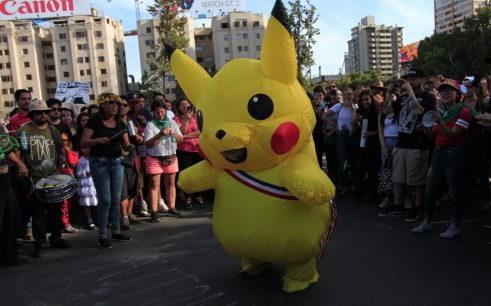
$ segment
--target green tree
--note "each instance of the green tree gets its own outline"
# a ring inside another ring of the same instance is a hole
[[[179,3],[181,1],[173,0],[154,0],[154,4],[147,7],[149,14],[157,20],[156,30],[158,34],[153,47],[154,51],[154,55],[150,56],[147,60],[150,69],[149,76],[151,78],[159,78],[162,90],[163,92],[165,88],[165,79],[166,74],[171,73],[170,66],[165,53],[164,43],[171,44],[177,49],[184,51],[188,44],[188,40],[184,34],[184,29],[188,19],[181,13]]]
[[[411,65],[423,68],[428,75],[441,75],[460,80],[466,74],[471,75],[477,73],[484,75],[488,73],[490,66],[486,61],[491,51],[491,7],[487,6],[478,9],[475,15],[465,19],[463,30],[457,29],[451,33],[446,33],[436,34],[421,41],[419,47],[418,56]]]
[[[349,74],[343,76],[341,80],[336,82],[339,88],[343,89],[349,87],[356,88],[361,85],[371,85],[380,80],[381,78],[381,72],[378,70],[373,70],[369,72],[356,72]]]
[[[310,81],[306,75],[308,71],[315,63],[313,55],[313,47],[316,42],[316,36],[320,34],[320,30],[313,25],[318,21],[318,16],[316,13],[316,7],[310,3],[310,0],[305,0],[306,4],[304,5],[301,0],[289,1],[290,9],[288,13],[290,21],[291,32],[295,42],[295,46],[297,54],[297,78],[306,91],[310,91]]]

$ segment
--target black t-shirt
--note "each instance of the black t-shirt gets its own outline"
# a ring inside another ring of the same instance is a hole
[[[109,144],[105,145],[95,145],[91,147],[90,152],[90,156],[102,157],[111,158],[116,158],[121,156],[121,154],[123,134],[127,133],[125,124],[122,122],[118,122],[115,128],[110,128],[104,125],[101,118],[98,116],[93,116],[87,123],[86,128],[93,130],[94,132],[91,139],[106,137],[111,140]],[[117,136],[112,139],[113,135],[117,135]],[[122,134],[120,131],[126,131]]]
[[[6,159],[2,159],[4,160],[0,160],[0,191],[4,191],[9,189],[10,187],[11,189],[11,177],[8,171],[9,171],[9,167],[7,163]]]
[[[401,96],[394,105],[394,111],[399,121],[399,128],[397,146],[398,148],[415,149],[421,149],[425,150],[429,149],[430,143],[423,130],[417,130],[416,125],[422,122],[422,118],[425,113],[432,110],[435,110],[436,104],[436,96],[430,92],[418,91],[415,95],[419,103],[424,109],[424,113],[420,115],[410,108],[410,100],[409,96]]]

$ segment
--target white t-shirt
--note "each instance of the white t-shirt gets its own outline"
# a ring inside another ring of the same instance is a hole
[[[343,126],[346,126],[351,132],[352,128],[352,115],[353,109],[349,107],[343,107],[342,103],[339,103],[330,108],[336,115],[337,113],[337,126],[339,131],[341,131]]]
[[[397,120],[396,120],[393,118],[385,118],[384,121],[384,136],[387,137],[398,137],[398,125]]]
[[[162,136],[155,144],[153,147],[147,147],[147,155],[154,156],[165,156],[172,155],[176,154],[177,144],[176,139],[172,136]],[[144,133],[144,140],[147,141],[153,137],[160,132],[160,128],[159,130],[151,120],[146,126]],[[182,135],[182,134],[177,124],[174,120],[170,120],[172,130],[173,130],[176,135]]]

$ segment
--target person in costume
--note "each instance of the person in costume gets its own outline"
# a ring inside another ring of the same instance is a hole
[[[256,275],[273,263],[283,263],[286,271],[282,279],[283,289],[288,292],[301,291],[320,279],[316,267],[316,257],[321,256],[334,226],[335,209],[329,202],[335,195],[335,188],[324,171],[318,165],[312,134],[316,119],[309,99],[297,79],[296,55],[293,38],[290,32],[287,14],[282,2],[278,0],[275,4],[265,34],[261,51],[261,59],[235,59],[228,62],[213,78],[200,66],[181,51],[166,44],[166,49],[173,72],[186,95],[197,107],[196,116],[200,133],[200,150],[205,160],[180,172],[178,186],[186,193],[215,189],[213,224],[214,233],[226,251],[231,254],[242,258],[242,271],[252,276]]]

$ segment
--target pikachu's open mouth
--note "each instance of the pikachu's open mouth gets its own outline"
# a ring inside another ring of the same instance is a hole
[[[229,150],[221,152],[222,156],[228,161],[232,163],[237,164],[241,163],[245,161],[247,157],[247,148],[244,147],[239,149]]]

